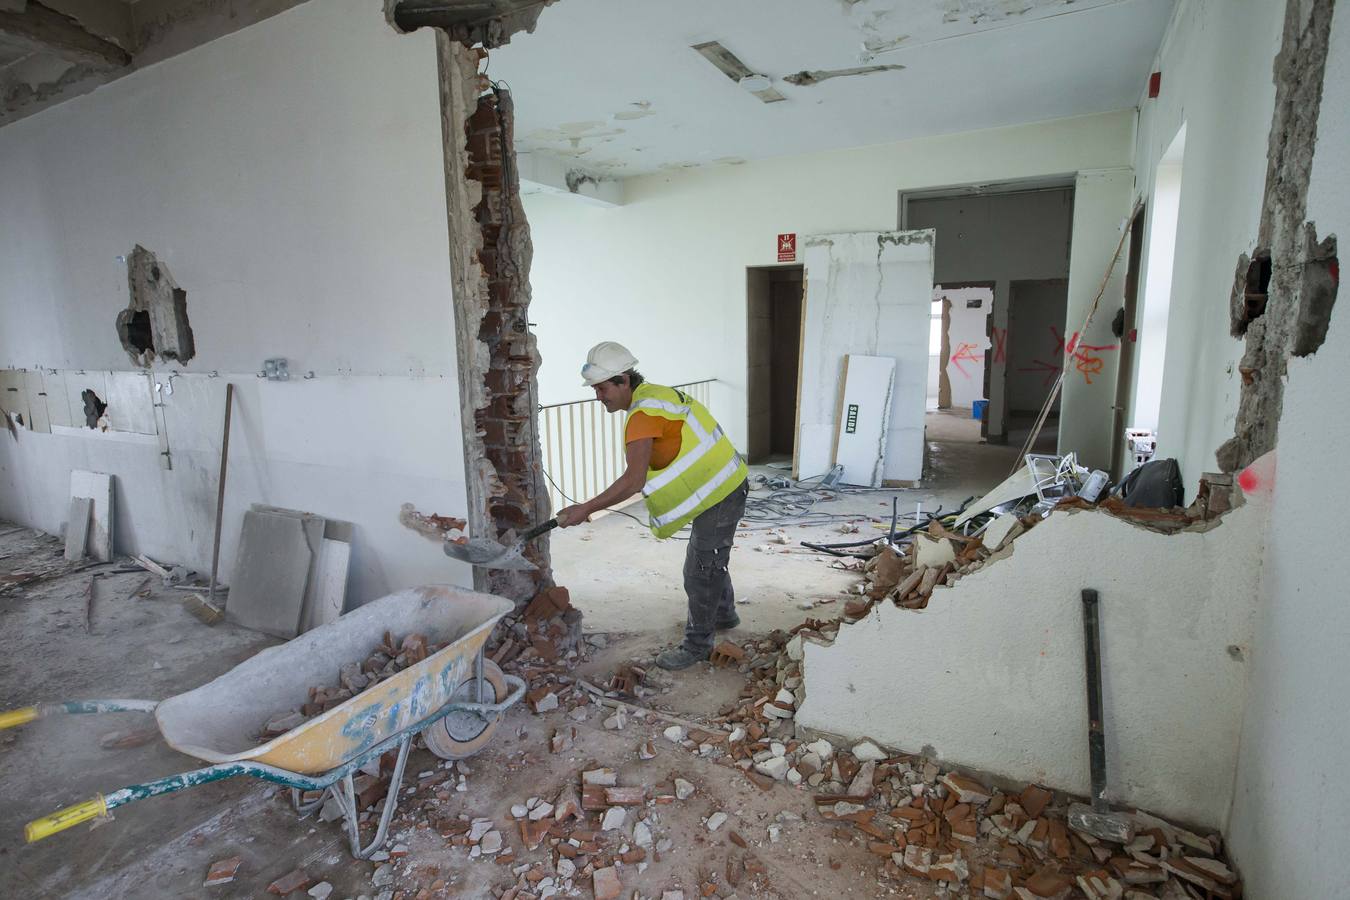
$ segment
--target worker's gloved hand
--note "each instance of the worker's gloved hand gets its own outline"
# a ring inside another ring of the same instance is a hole
[[[558,511],[556,516],[559,526],[564,528],[590,521],[590,515],[583,505],[572,505],[564,508]]]

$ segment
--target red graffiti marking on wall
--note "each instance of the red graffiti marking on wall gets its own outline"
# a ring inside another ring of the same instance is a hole
[[[1057,356],[1062,355],[1073,360],[1074,367],[1083,377],[1087,384],[1093,384],[1093,375],[1099,375],[1104,369],[1104,358],[1098,354],[1118,349],[1118,345],[1092,345],[1080,342],[1080,334],[1076,330],[1066,341],[1056,326],[1051,325],[1050,330],[1056,344],[1053,354]],[[1034,366],[1018,369],[1025,372],[1046,372],[1045,386],[1049,387],[1062,368],[1036,358]]]
[[[958,345],[957,349],[949,359],[949,363],[955,366],[960,373],[965,377],[970,378],[969,374],[959,363],[963,361],[977,363],[982,361],[984,355],[975,353],[976,345],[969,343],[963,342]]]
[[[993,362],[997,364],[1006,362],[1006,347],[1007,329],[991,326],[991,335],[993,339]]]

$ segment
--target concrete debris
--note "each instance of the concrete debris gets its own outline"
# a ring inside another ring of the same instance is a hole
[[[728,816],[725,812],[718,811],[709,816],[705,823],[710,832],[715,832],[728,820]]]

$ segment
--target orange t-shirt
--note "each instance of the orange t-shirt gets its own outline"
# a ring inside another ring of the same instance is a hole
[[[628,418],[625,434],[625,443],[630,443],[641,439],[652,438],[653,444],[650,465],[651,469],[658,470],[667,467],[679,453],[681,442],[682,422],[639,412],[635,412]]]

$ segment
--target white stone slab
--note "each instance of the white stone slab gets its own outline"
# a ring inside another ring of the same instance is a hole
[[[226,608],[226,619],[241,626],[283,638],[294,638],[298,633],[310,570],[314,557],[303,520],[297,516],[252,509],[245,513],[237,559]]]
[[[77,470],[72,470],[69,497],[89,497],[93,502],[87,547],[87,555],[100,562],[112,561],[114,540],[113,493],[113,477],[108,474]]]
[[[79,561],[85,557],[90,526],[93,501],[86,497],[72,497],[66,526],[64,556],[67,561]]]
[[[888,427],[896,363],[893,358],[846,354],[844,384],[836,435],[834,462],[844,467],[842,482],[847,484],[880,488],[888,436]]]

